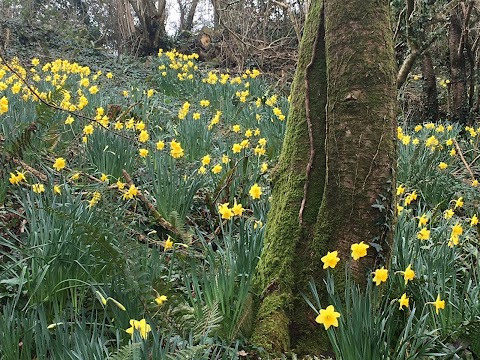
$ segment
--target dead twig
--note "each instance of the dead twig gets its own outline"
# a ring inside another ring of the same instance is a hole
[[[152,215],[161,227],[168,231],[174,235],[184,243],[186,244],[190,244],[192,240],[191,235],[184,232],[177,228],[165,219],[163,217],[156,209],[152,203],[143,195],[141,191],[138,191],[137,195],[138,199],[144,203]],[[123,175],[128,185],[132,187],[133,183],[130,176],[126,170],[123,170]]]
[[[51,108],[67,113],[72,116],[85,120],[91,123],[95,123],[97,124],[106,130],[126,139],[133,141],[136,139],[131,138],[113,130],[105,126],[100,123],[94,118],[84,115],[80,113],[69,110],[48,102],[41,97],[33,87],[29,84],[27,80],[20,75],[5,59],[1,50],[0,51],[0,60],[7,68],[11,72],[25,85],[32,95],[45,105]],[[135,106],[140,103],[140,100],[130,106],[125,112],[120,115],[123,116]]]
[[[454,144],[457,151],[467,171],[470,175],[472,179],[472,181],[475,180],[475,177],[470,167],[466,161],[464,157],[460,147],[456,139],[453,139]]]

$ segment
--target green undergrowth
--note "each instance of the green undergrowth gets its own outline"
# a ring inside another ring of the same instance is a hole
[[[391,258],[379,264],[366,275],[368,280],[364,292],[352,278],[352,265],[370,251],[379,250],[374,242],[365,241],[366,252],[354,260],[341,259],[326,271],[326,285],[329,304],[322,304],[316,285],[313,281],[303,297],[318,315],[317,320],[324,324],[334,352],[338,359],[424,359],[441,358],[472,359],[478,356],[478,336],[480,328],[480,312],[478,212],[479,184],[476,178],[480,172],[476,161],[479,153],[477,129],[472,127],[460,128],[457,124],[439,123],[427,123],[413,127],[398,128],[398,150],[396,204],[396,220]],[[336,287],[339,272],[341,272],[345,286]],[[326,314],[336,317],[336,321],[326,318]],[[340,294],[338,288],[345,288]]]
[[[253,298],[251,283],[261,250],[270,190],[270,170],[275,164],[283,139],[288,100],[270,90],[258,70],[252,69],[240,74],[199,71],[196,56],[161,51],[150,65],[150,75],[142,81],[121,79],[126,75],[109,68],[58,59],[5,58],[0,71],[0,142],[3,167],[0,188],[0,257],[0,333],[5,336],[0,347],[0,358],[11,359],[53,358],[112,359],[148,358],[161,359],[191,358],[228,359],[255,355],[262,351],[247,342],[253,328]]]
[[[199,70],[196,56],[162,51],[148,64],[148,74],[141,79],[128,75],[137,64],[120,72],[117,68],[62,59],[5,58],[0,71],[0,159],[2,163],[0,189],[0,359],[202,359],[269,358],[265,351],[251,343],[257,295],[252,291],[253,276],[262,250],[266,218],[270,203],[272,169],[276,165],[284,137],[288,98],[273,91],[255,68],[239,74]],[[388,280],[380,292],[371,280],[365,292],[361,292],[346,278],[348,293],[338,296],[332,278],[326,278],[330,301],[341,315],[339,326],[326,330],[338,358],[387,358],[478,355],[479,312],[477,212],[478,206],[478,129],[426,123],[422,128],[399,130],[399,142],[396,235]],[[315,313],[330,304],[318,304],[313,283],[304,293]],[[410,264],[415,271],[415,278],[406,285],[402,274]],[[398,300],[405,293],[410,299],[410,305],[400,310]],[[445,301],[445,308],[436,313],[436,296]],[[278,321],[288,326],[288,319],[279,314]],[[297,359],[296,354],[285,354],[282,358]],[[275,302],[266,310],[275,311]]]

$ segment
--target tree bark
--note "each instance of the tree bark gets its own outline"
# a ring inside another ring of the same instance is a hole
[[[155,54],[160,46],[165,35],[166,5],[166,0],[158,0],[158,4],[155,4],[154,0],[129,0],[130,3],[141,25],[140,31],[142,39],[142,45],[140,55],[150,55]]]
[[[361,241],[378,243],[383,249],[382,256],[388,257],[392,238],[388,224],[393,201],[395,150],[395,109],[396,97],[394,53],[388,2],[377,0],[316,0],[311,3],[300,48],[299,61],[292,90],[292,102],[287,124],[287,131],[274,182],[272,207],[268,217],[264,249],[257,271],[256,284],[261,295],[253,341],[273,352],[283,352],[292,348],[299,354],[319,354],[329,349],[325,334],[314,321],[316,315],[306,307],[299,294],[307,289],[307,283],[312,276],[321,287],[325,275],[320,258],[328,251],[337,250],[342,261],[348,262],[358,283],[364,284],[379,255],[371,248],[366,259],[356,262],[350,260],[350,245]],[[323,305],[327,305],[327,295],[323,293]],[[341,294],[342,281],[336,286]]]
[[[466,101],[466,66],[462,43],[462,13],[459,6],[455,6],[451,11],[450,17],[449,36],[450,67],[451,75],[451,95],[452,93],[451,110],[452,120],[465,124],[467,120],[468,111]]]
[[[198,7],[199,0],[192,0],[191,5],[189,9],[188,13],[185,20],[184,27],[182,30],[191,31],[193,27],[193,22],[196,11],[197,5]]]
[[[212,2],[213,9],[214,15],[214,29],[217,30],[219,29],[220,25],[220,13],[222,6],[222,0],[211,0]]]
[[[439,109],[437,91],[435,71],[434,72],[433,64],[430,52],[425,52],[422,64],[423,92],[424,96],[423,109],[423,117],[429,121],[437,121],[439,117]]]
[[[285,138],[278,166],[275,170],[272,206],[268,216],[266,236],[264,242],[264,250],[257,269],[256,287],[261,296],[253,342],[272,352],[284,352],[291,348],[291,338],[298,338],[299,326],[293,322],[292,309],[298,305],[304,310],[299,321],[305,324],[307,311],[303,300],[299,298],[299,289],[295,290],[295,286],[300,277],[298,271],[311,273],[310,265],[302,261],[313,262],[309,255],[314,255],[313,267],[317,268],[319,259],[315,249],[310,249],[313,230],[322,196],[325,173],[325,152],[324,148],[325,134],[326,78],[324,35],[323,5],[321,1],[313,1],[305,25],[304,34],[300,45],[299,60],[291,92],[292,96]],[[320,334],[310,321],[309,327],[305,329],[314,338]],[[302,226],[299,222],[299,213],[306,189],[307,194],[302,219]],[[306,289],[305,276],[298,288]],[[306,170],[312,158],[312,166],[308,175]],[[298,260],[305,267],[299,270]],[[313,158],[310,134],[313,138]],[[308,100],[306,103],[308,81]],[[307,119],[307,104],[309,114]]]
[[[379,255],[388,259],[392,236],[389,227],[390,212],[393,207],[394,165],[396,161],[395,138],[396,121],[395,116],[395,64],[388,2],[376,0],[365,1],[357,0],[334,1],[326,0],[326,43],[328,80],[327,131],[327,170],[324,196],[317,223],[316,241],[318,250],[338,250],[340,258],[349,262],[358,283],[364,284]],[[350,260],[350,245],[361,242],[369,243],[373,242],[381,246],[382,254],[376,254],[373,246],[368,256],[360,261]],[[379,201],[385,208],[373,207]]]

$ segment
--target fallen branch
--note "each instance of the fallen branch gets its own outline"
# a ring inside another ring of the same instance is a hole
[[[78,112],[72,111],[68,109],[58,106],[43,99],[37,91],[28,83],[27,79],[23,78],[6,60],[4,56],[0,50],[0,60],[8,70],[16,76],[26,87],[33,96],[40,102],[47,106],[56,110],[64,112],[70,115],[87,121],[91,123],[95,123],[97,124],[106,130],[126,139],[133,141],[136,139],[131,138],[113,130],[105,126],[100,123],[94,118],[90,117]],[[141,102],[141,100],[139,100],[132,104],[129,108],[120,115],[125,116],[131,109]],[[114,121],[119,118],[121,117],[117,117]]]
[[[16,158],[14,158],[12,159],[15,164],[22,167],[22,168],[31,173],[36,177],[40,179],[41,181],[46,182],[47,180],[47,176],[39,171],[33,168],[21,160]]]
[[[456,139],[453,139],[454,144],[457,151],[466,169],[470,175],[472,179],[472,181],[475,180],[475,177],[470,167],[466,161],[464,157],[460,147]]]
[[[156,209],[152,203],[139,191],[137,195],[138,199],[144,203],[152,215],[161,227],[168,231],[174,235],[184,243],[186,244],[190,244],[192,240],[191,235],[184,232],[177,228],[165,219],[163,217]],[[126,181],[129,186],[133,185],[133,183],[130,176],[126,170],[123,170],[123,175]]]

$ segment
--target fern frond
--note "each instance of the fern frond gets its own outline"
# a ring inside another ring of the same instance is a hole
[[[178,305],[172,314],[175,319],[176,324],[180,331],[191,332],[194,342],[199,343],[203,339],[210,336],[213,336],[216,331],[220,329],[223,318],[217,302],[212,307],[205,305],[202,307],[193,307],[186,304]]]
[[[209,346],[205,345],[195,345],[197,346],[192,346],[178,351],[174,354],[169,354],[167,355],[167,359],[172,360],[176,360],[199,359],[208,359],[208,355],[206,352]]]
[[[170,212],[168,218],[170,223],[176,227],[178,229],[182,231],[186,231],[185,224],[179,213],[176,211],[174,210]]]
[[[192,330],[193,330],[193,337],[195,341],[199,341],[204,338],[212,334],[217,330],[220,329],[223,318],[219,308],[218,303],[214,303],[210,308],[208,305],[203,306],[201,316],[195,319],[195,325]]]
[[[233,338],[237,338],[238,332],[248,337],[253,331],[254,312],[253,309],[253,297],[249,293],[243,306],[243,310],[238,322],[234,330]]]
[[[114,354],[107,359],[111,360],[133,360],[140,359],[141,355],[141,343],[133,343],[126,345],[121,348]]]
[[[7,153],[12,157],[17,157],[21,159],[23,156],[24,151],[31,147],[33,135],[37,129],[36,123],[32,122],[29,126],[25,127],[19,135],[13,139],[9,141],[8,148],[6,148]]]

